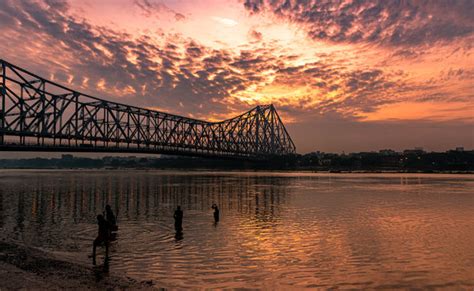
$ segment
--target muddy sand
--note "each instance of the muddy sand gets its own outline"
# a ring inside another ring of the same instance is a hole
[[[106,266],[100,265],[95,267],[82,265],[61,260],[41,250],[10,243],[0,242],[0,290],[15,290],[19,289],[26,290],[52,290],[75,289],[119,290],[126,289],[154,290],[159,289],[152,281],[140,282],[128,277],[122,277],[109,274]]]

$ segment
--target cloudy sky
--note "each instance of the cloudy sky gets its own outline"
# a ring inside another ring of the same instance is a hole
[[[473,149],[474,142],[474,0],[397,1],[393,0],[367,1],[281,0],[173,0],[1,0],[0,5],[0,57],[29,70],[79,91],[107,99],[207,120],[221,120],[246,111],[259,104],[274,103],[301,153],[318,150],[331,152],[376,150],[390,148],[398,150],[418,146],[431,150],[444,150],[458,146]]]

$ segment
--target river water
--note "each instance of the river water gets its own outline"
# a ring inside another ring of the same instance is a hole
[[[183,288],[189,287],[206,288],[314,288],[319,287],[360,288],[435,287],[472,289],[474,285],[474,175],[376,174],[328,174],[237,172],[138,171],[5,171],[0,171],[0,239],[39,248],[79,264],[90,265],[91,244],[97,233],[95,216],[109,203],[118,214],[119,230],[116,241],[111,244],[109,272],[142,280],[151,280],[160,287]],[[175,236],[172,214],[178,204],[184,209],[183,236]],[[220,206],[221,220],[214,224],[211,206],[214,202]],[[98,261],[104,255],[100,249]]]

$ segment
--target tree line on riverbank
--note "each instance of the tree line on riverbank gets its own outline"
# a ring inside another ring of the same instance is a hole
[[[425,152],[421,150],[407,150],[403,152],[397,152],[389,150],[385,150],[377,152],[365,152],[345,154],[314,152],[302,155],[297,155],[282,157],[275,157],[268,160],[253,161],[212,159],[189,157],[153,156],[141,157],[131,156],[127,157],[109,156],[101,158],[75,157],[70,154],[66,154],[59,158],[0,159],[0,168],[21,169],[31,168],[38,169],[97,168],[118,169],[123,168],[164,169],[172,168],[207,169],[223,168],[228,169],[249,169],[327,171],[337,172],[342,171],[364,171],[375,172],[379,171],[416,172],[444,172],[448,171],[463,172],[474,172],[474,151],[454,150],[443,152]]]

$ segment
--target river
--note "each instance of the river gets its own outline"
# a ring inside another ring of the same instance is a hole
[[[474,175],[408,174],[347,174],[236,172],[83,170],[1,170],[0,175],[0,236],[2,240],[38,248],[82,265],[91,265],[91,245],[97,233],[96,217],[108,203],[118,215],[119,229],[117,239],[110,246],[110,273],[156,282],[159,287],[180,288],[266,288],[271,289],[332,287],[345,288],[472,288],[474,284]],[[184,211],[183,234],[176,235],[173,224],[173,211],[180,204]],[[211,206],[214,202],[220,207],[220,221],[215,225]],[[99,250],[99,262],[105,253]]]

